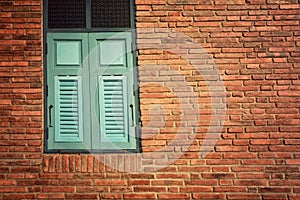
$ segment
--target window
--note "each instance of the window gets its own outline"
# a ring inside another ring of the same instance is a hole
[[[133,50],[135,45],[134,34],[131,30],[134,26],[133,13],[133,2],[129,0],[44,0],[46,17],[44,21],[45,53],[46,77],[45,120],[46,133],[45,142],[47,152],[60,152],[127,151],[137,151],[139,146],[137,137],[139,124],[138,100],[136,92],[137,85],[135,67],[135,57]]]

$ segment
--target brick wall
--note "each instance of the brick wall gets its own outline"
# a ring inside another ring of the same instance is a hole
[[[42,7],[41,0],[0,0],[0,165],[0,199],[171,199],[300,199],[300,193],[300,99],[300,1],[294,0],[136,0],[138,59],[142,129],[141,134],[143,153],[136,157],[130,154],[126,161],[141,160],[144,172],[134,169],[129,173],[125,172],[118,155],[111,155],[110,166],[102,165],[106,155],[70,154],[43,154],[43,102]],[[199,154],[206,141],[214,141],[215,136],[219,137],[208,154]],[[226,113],[221,112],[220,105],[226,105]],[[162,166],[155,171],[151,166]],[[151,153],[163,150],[163,154]],[[122,170],[117,171],[112,165]],[[224,118],[224,125],[220,124]],[[225,92],[222,96],[222,87]]]

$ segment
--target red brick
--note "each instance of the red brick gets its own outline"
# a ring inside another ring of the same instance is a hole
[[[245,146],[217,146],[216,149],[216,151],[227,152],[243,152],[247,151],[247,147]]]
[[[14,180],[0,180],[0,185],[3,186],[11,186],[16,185],[16,181]]]
[[[73,199],[96,199],[98,198],[98,194],[66,194],[66,198]]]
[[[124,194],[124,199],[156,199],[156,195],[154,194]]]
[[[69,180],[64,179],[60,181],[60,185],[63,186],[71,186],[69,185],[76,186],[88,186],[92,185],[92,180],[79,179],[75,179]],[[96,183],[95,185],[97,185]]]
[[[260,192],[265,193],[289,193],[291,192],[291,188],[274,187],[273,187],[264,187],[260,189]]]
[[[300,164],[300,160],[298,159],[288,159],[287,161],[286,159],[286,164],[289,165],[299,165]]]
[[[124,199],[122,197],[124,196],[121,194],[107,193],[101,193],[100,195],[100,199]]]
[[[237,178],[242,179],[249,179],[247,180],[254,179],[266,179],[270,178],[270,175],[266,174],[265,174],[262,172],[253,173],[249,173],[245,172],[246,173],[239,173],[237,176]]]
[[[180,187],[180,192],[183,193],[191,193],[206,192],[212,192],[212,188],[209,186],[189,186],[187,187]]]
[[[177,186],[183,185],[183,181],[181,180],[153,180],[152,182],[151,180],[151,185],[155,186],[170,185],[170,186],[173,185],[179,185]]]
[[[234,193],[239,192],[237,193],[245,192],[246,190],[246,188],[241,186],[217,186],[215,187],[214,188],[214,192],[220,193],[227,192],[232,192]]]
[[[110,179],[112,180],[95,180],[94,184],[97,185],[126,185],[126,180],[116,180]]]
[[[150,180],[129,180],[128,183],[128,185],[150,185]]]
[[[234,183],[234,185],[239,186],[263,186],[267,185],[268,181],[266,180],[235,180]]]
[[[3,199],[8,199],[6,200],[11,199],[36,199],[36,195],[34,194],[23,194],[19,193],[21,194],[4,194]]]
[[[3,193],[26,193],[27,191],[26,187],[16,187],[18,186],[13,187],[9,186],[11,187],[0,187],[0,192]]]
[[[270,186],[298,186],[300,185],[300,181],[298,180],[271,180],[270,182]]]
[[[246,3],[242,0],[228,0],[230,1],[222,0],[215,0],[215,4],[217,5],[222,4],[230,5],[231,4],[237,5],[235,4],[242,4]]]
[[[134,192],[160,192],[158,193],[162,192],[166,192],[166,187],[152,187],[154,186],[150,187],[146,187],[147,186],[143,187],[134,187]]]
[[[75,188],[73,187],[57,186],[54,186],[50,187],[44,187],[42,191],[46,193],[53,193],[51,192],[55,193],[57,192],[68,193],[73,193],[75,192]]]
[[[300,198],[300,195],[296,194],[297,195],[289,195],[289,199],[292,200],[296,200]]]
[[[166,0],[152,0],[148,1],[144,0],[137,0],[134,2],[138,5],[147,5],[148,4],[152,5],[155,4],[153,5],[158,4],[162,4],[162,5],[166,4]]]
[[[102,186],[104,187],[100,186],[79,186],[77,187],[76,188],[76,192],[80,193],[84,193],[88,191],[92,193],[95,192],[99,192],[103,193],[104,192],[108,192],[109,190],[109,186]]]
[[[159,194],[158,197],[162,199],[166,199],[170,198],[177,199],[190,199],[190,195],[188,194]]]

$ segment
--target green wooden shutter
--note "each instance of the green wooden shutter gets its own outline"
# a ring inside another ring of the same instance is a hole
[[[96,105],[91,109],[93,122],[92,125],[93,149],[112,149],[117,150],[136,149],[137,145],[136,134],[137,116],[136,99],[134,95],[135,79],[133,65],[132,42],[131,33],[91,33],[89,38],[90,40],[90,50],[92,56],[90,58],[90,82],[92,94],[91,95],[92,105]]]
[[[47,73],[48,96],[47,101],[48,123],[48,149],[67,149],[90,149],[91,143],[89,124],[89,115],[85,114],[89,112],[89,102],[88,98],[83,98],[89,95],[87,90],[88,86],[89,79],[88,74],[88,62],[85,61],[88,51],[88,41],[87,34],[77,33],[71,34],[67,33],[48,33],[47,38],[48,49],[47,60]]]
[[[47,60],[47,75],[48,95],[47,99],[48,133],[48,149],[59,150],[135,150],[137,146],[136,132],[138,120],[137,98],[134,94],[134,89],[136,86],[133,58],[131,33],[107,33],[48,33],[47,38],[48,49]]]

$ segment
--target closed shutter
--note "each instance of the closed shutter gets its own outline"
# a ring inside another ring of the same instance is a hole
[[[74,149],[90,149],[90,138],[89,134],[84,134],[85,132],[89,132],[89,115],[85,114],[89,109],[87,101],[88,100],[83,98],[88,94],[85,88],[88,88],[88,76],[83,76],[89,71],[84,59],[87,57],[88,45],[88,41],[87,34],[77,33],[72,34],[56,33],[48,33],[47,41],[48,47],[47,65],[48,69],[47,73],[48,96],[47,100],[48,124],[48,149],[55,149],[67,150]]]
[[[137,109],[135,105],[134,86],[135,81],[134,77],[131,33],[92,33],[90,37],[90,51],[93,55],[90,62],[91,72],[90,78],[92,95],[93,104],[96,105],[92,110],[93,126],[93,141],[92,145],[94,149],[112,149],[117,150],[136,149],[137,145],[136,132],[136,116]]]
[[[136,134],[138,110],[136,107],[137,98],[134,94],[135,82],[134,65],[133,61],[131,32],[118,34],[105,32],[107,33],[48,33],[47,38],[48,47],[47,66],[47,75],[48,95],[47,99],[48,133],[48,149],[59,150],[128,150],[135,150],[137,147],[137,138]]]

